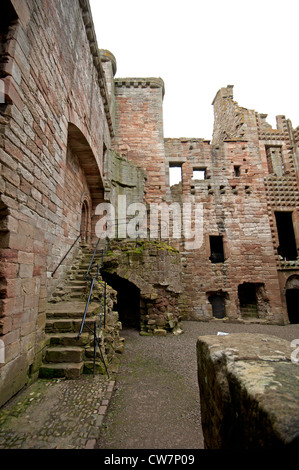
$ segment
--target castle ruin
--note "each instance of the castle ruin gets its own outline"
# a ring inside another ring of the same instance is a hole
[[[103,277],[119,293],[123,323],[132,321],[144,334],[180,331],[180,320],[259,322],[282,325],[299,322],[299,220],[298,216],[299,150],[299,126],[295,130],[286,116],[277,116],[277,129],[272,128],[266,121],[266,115],[242,107],[234,101],[232,84],[220,89],[213,100],[215,120],[212,141],[199,138],[165,139],[163,133],[163,109],[164,83],[161,78],[116,78],[117,63],[112,53],[98,47],[88,0],[41,1],[35,0],[2,0],[0,26],[1,41],[0,80],[0,215],[1,254],[0,275],[1,302],[0,311],[0,350],[5,349],[5,357],[0,364],[0,405],[6,402],[26,384],[38,376],[44,356],[50,300],[61,285],[78,252],[79,244],[63,259],[78,238],[93,247],[97,241],[97,227],[102,218],[97,207],[106,202],[119,210],[119,201],[126,200],[126,205],[141,204],[148,208],[163,204],[169,207],[191,207],[190,226],[195,224],[194,207],[200,207],[202,220],[200,244],[192,247],[181,226],[181,237],[174,236],[174,227],[158,225],[156,233],[128,241],[118,224],[115,238],[104,260]],[[179,181],[172,186],[170,177],[175,169],[180,173]],[[52,276],[62,259],[60,269]]]

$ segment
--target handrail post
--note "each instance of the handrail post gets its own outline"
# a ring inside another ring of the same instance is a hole
[[[53,272],[52,271],[51,277],[54,277],[55,274],[58,269],[62,263],[68,255],[75,245],[80,237],[81,237],[81,235],[80,233],[68,251],[61,260]]]

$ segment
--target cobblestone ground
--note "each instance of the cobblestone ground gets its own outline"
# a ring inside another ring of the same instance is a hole
[[[108,379],[102,376],[83,376],[77,380],[56,379],[52,380],[39,380],[19,394],[0,410],[0,449],[79,449],[95,445],[95,439],[98,437],[104,414],[107,408],[109,391],[112,384]]]

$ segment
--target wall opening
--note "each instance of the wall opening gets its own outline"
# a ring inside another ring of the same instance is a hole
[[[266,150],[267,162],[269,174],[274,174],[279,177],[284,175],[284,165],[282,157],[282,147],[280,146],[266,146]]]
[[[10,0],[2,0],[1,5],[0,28],[0,102],[1,110],[5,109],[5,103],[12,103],[12,99],[5,92],[5,88],[4,81],[2,81],[6,76],[12,73],[8,71],[12,68],[6,65],[12,60],[11,56],[7,52],[9,43],[11,39],[13,39],[14,34],[18,19],[18,17],[14,9]]]
[[[234,176],[236,177],[240,177],[241,175],[241,169],[240,165],[235,165],[234,168]]]
[[[210,254],[211,252],[210,258],[209,258],[212,263],[223,263],[224,261],[224,256],[223,237],[221,236],[210,236]]]
[[[180,164],[170,164],[169,167],[169,181],[170,187],[178,184],[182,182],[182,165]]]
[[[206,169],[204,168],[194,168],[193,170],[193,174],[192,179],[195,180],[205,180],[206,178]]]
[[[113,289],[117,291],[117,302],[116,309],[119,315],[119,320],[122,324],[123,328],[140,329],[140,290],[132,283],[125,279],[118,276],[114,274],[103,272],[102,275],[104,279]]]
[[[286,292],[286,296],[287,308],[289,320],[291,324],[298,324],[299,322],[299,289],[288,289]]]
[[[287,310],[290,323],[299,323],[299,307],[298,309],[299,303],[299,275],[293,275],[288,278],[286,285],[286,296]]]
[[[0,200],[0,259],[3,259],[4,264],[4,258],[2,255],[3,250],[7,249],[9,245],[9,241],[10,233],[8,227],[9,210],[7,206]],[[7,281],[5,273],[5,269],[1,269],[0,272],[0,317],[1,319],[3,308],[3,304],[2,299],[6,299],[7,289]],[[0,336],[2,336],[2,327],[0,323]]]
[[[90,221],[89,208],[87,203],[88,202],[84,201],[82,206],[81,217],[81,227],[80,225],[81,240],[82,242],[86,242],[89,240],[90,236],[90,229],[89,231]]]
[[[278,253],[284,260],[288,261],[297,259],[297,251],[296,242],[293,224],[292,216],[292,212],[275,212],[275,214],[277,229],[279,242]]]
[[[238,294],[241,314],[244,316],[257,317],[258,315],[258,306],[256,289],[256,285],[253,283],[245,283],[238,286]]]
[[[221,319],[225,318],[226,314],[225,302],[225,298],[223,295],[217,294],[213,294],[208,297],[208,299],[212,306],[212,310],[213,316],[214,318]]]

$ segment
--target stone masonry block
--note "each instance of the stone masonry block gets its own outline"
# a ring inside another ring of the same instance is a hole
[[[288,341],[273,336],[246,334],[231,334],[222,336],[200,336],[197,343],[198,379],[200,392],[202,424],[206,449],[272,449],[288,447],[297,449],[299,445],[299,409],[298,384],[299,364],[292,360],[293,349]]]

